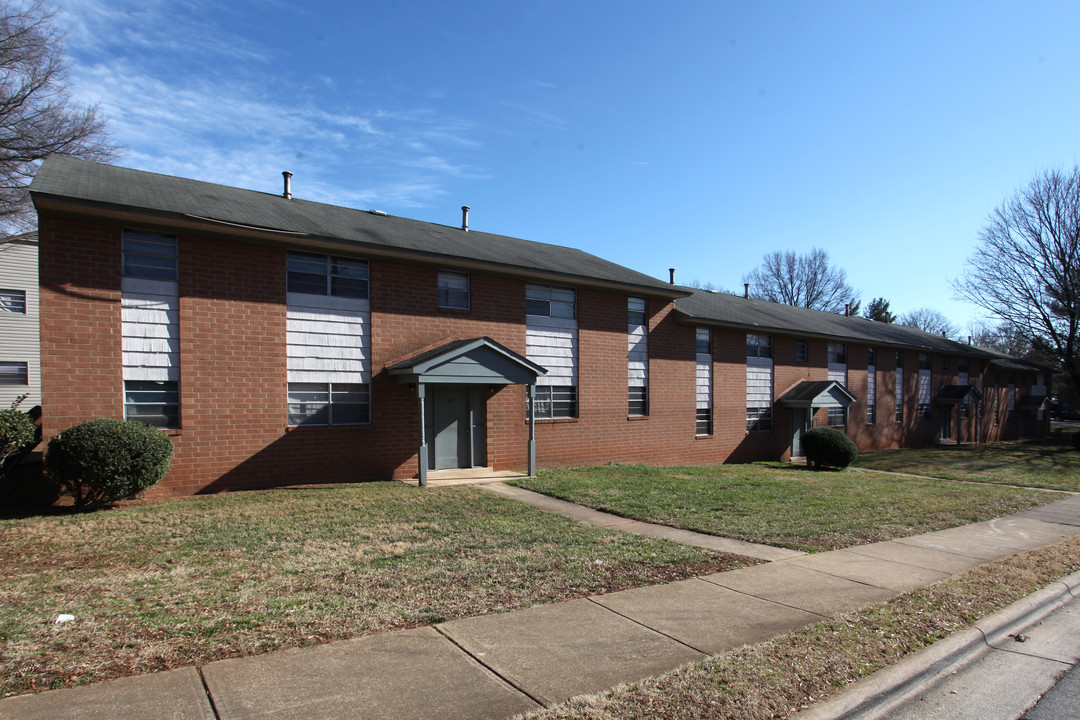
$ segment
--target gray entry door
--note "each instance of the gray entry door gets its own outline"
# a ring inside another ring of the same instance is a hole
[[[429,456],[429,467],[436,470],[482,466],[486,461],[486,410],[482,386],[448,385],[428,385],[429,397],[425,421],[427,426],[427,433],[433,446]]]
[[[953,410],[953,406],[949,405],[943,405],[940,409],[940,432],[939,437],[942,439],[951,439],[952,435],[952,424],[951,422]]]
[[[808,410],[801,408],[792,408],[791,413],[791,457],[803,457],[804,455],[801,445],[801,441],[803,433],[807,428],[807,420]]]

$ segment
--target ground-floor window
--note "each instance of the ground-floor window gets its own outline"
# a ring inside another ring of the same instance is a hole
[[[772,430],[772,407],[747,407],[747,423],[746,427],[748,432],[766,432]]]
[[[628,414],[631,416],[646,416],[648,413],[648,408],[647,387],[643,386],[629,386],[628,391]]]
[[[840,407],[831,407],[827,409],[827,422],[829,427],[837,428],[845,426],[845,409]]]
[[[867,405],[867,417],[866,421],[868,425],[872,425],[876,423],[876,405]]]
[[[368,384],[342,383],[288,383],[288,421],[290,425],[342,425],[365,424],[370,422],[370,392]]]
[[[930,404],[928,403],[919,403],[917,410],[917,415],[919,420],[926,420],[930,419],[931,415]]]
[[[0,362],[0,385],[13,386],[21,386],[28,385],[28,363],[24,362]]]
[[[179,428],[179,398],[177,381],[125,380],[124,385],[125,402],[124,407],[125,419],[136,421],[160,428]]]
[[[712,413],[711,408],[705,407],[696,409],[696,435],[711,435],[713,431],[712,418]]]
[[[546,419],[563,418],[572,418],[577,417],[577,392],[575,386],[542,386],[538,385],[535,389],[534,413],[536,418]]]

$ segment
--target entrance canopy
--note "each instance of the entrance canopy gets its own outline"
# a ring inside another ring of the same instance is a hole
[[[1050,410],[1050,404],[1049,399],[1045,396],[1038,396],[1026,395],[1017,401],[1016,405],[1017,409],[1029,411]]]
[[[983,395],[975,385],[954,385],[942,388],[934,399],[935,403],[941,405],[968,405],[977,404],[982,401]]]
[[[534,385],[538,376],[547,374],[546,369],[485,336],[471,339],[453,340],[387,367],[388,373],[402,383],[421,384],[445,383],[468,384],[491,384],[504,385],[519,384]]]
[[[777,403],[788,407],[816,409],[823,407],[833,407],[846,408],[857,399],[838,381],[803,381],[791,389],[778,399]]]
[[[435,440],[437,451],[447,440],[451,445],[466,444],[469,458],[485,457],[486,425],[481,401],[472,399],[482,385],[526,385],[528,397],[528,473],[535,476],[535,418],[534,411],[535,387],[538,376],[548,374],[546,369],[485,336],[476,338],[450,340],[389,365],[385,370],[400,383],[415,385],[419,425],[418,474],[420,486],[426,486],[429,461],[429,440]],[[437,396],[446,396],[446,409],[456,405],[460,415],[427,411],[426,406],[428,385]],[[452,386],[472,385],[468,393]],[[435,452],[436,467],[440,467],[440,453]],[[450,460],[461,456],[451,453]],[[433,427],[427,428],[429,419]]]

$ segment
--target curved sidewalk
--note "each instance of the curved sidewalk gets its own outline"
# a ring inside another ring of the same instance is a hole
[[[1002,557],[1054,543],[1080,533],[1080,495],[1035,510],[987,522],[902,539],[818,554],[789,557],[753,567],[662,585],[641,588],[317,646],[215,662],[208,665],[0,700],[0,719],[143,717],[208,720],[246,718],[500,718],[665,672],[687,662],[762,640],[835,614],[854,610]]]

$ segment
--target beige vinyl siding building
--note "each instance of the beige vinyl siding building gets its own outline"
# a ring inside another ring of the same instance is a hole
[[[38,250],[37,233],[28,233],[0,239],[0,408],[7,408],[19,395],[29,395],[19,408],[25,411],[41,403],[40,386],[39,298],[38,285]]]

